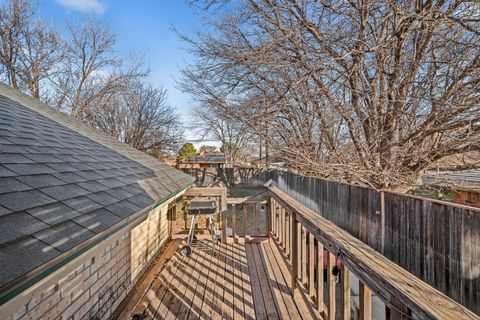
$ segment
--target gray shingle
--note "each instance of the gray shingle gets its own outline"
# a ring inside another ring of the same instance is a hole
[[[9,193],[0,195],[0,205],[1,205],[13,211],[20,211],[39,206],[55,202],[55,200],[48,196],[36,190],[31,190],[27,191]]]
[[[82,177],[81,177],[75,173],[55,173],[57,174],[53,174],[53,176],[65,182],[66,183],[75,183],[82,182],[86,181],[86,179]]]
[[[0,165],[0,177],[8,177],[17,176],[17,174],[15,172],[11,171],[4,167],[5,166]]]
[[[60,254],[60,251],[32,237],[28,237],[6,246],[0,248],[0,261],[2,262],[2,266],[0,269],[0,283],[4,284],[11,281],[38,266],[46,262]]]
[[[87,229],[73,222],[69,221],[69,222],[64,223],[39,232],[33,235],[38,239],[52,246],[60,251],[64,252],[79,244],[95,235],[94,233]]]
[[[102,207],[102,205],[86,197],[77,197],[79,198],[70,199],[63,202],[65,204],[71,208],[83,214],[94,210]]]
[[[17,164],[28,163],[32,163],[34,162],[30,159],[26,157],[21,154],[15,153],[0,153],[0,163],[5,164]]]
[[[0,178],[0,194],[11,192],[15,192],[28,190],[32,188],[19,181],[14,178],[8,177],[2,177],[4,178]]]
[[[0,216],[8,214],[12,212],[12,211],[2,206],[0,206]]]
[[[38,189],[42,192],[59,201],[75,198],[86,195],[90,192],[86,190],[75,184],[66,184],[68,185],[55,186],[44,188]]]
[[[99,209],[89,213],[81,215],[73,220],[73,221],[86,228],[96,233],[98,233],[113,225],[121,220],[120,218],[105,209]]]
[[[125,218],[132,214],[137,212],[141,210],[142,208],[132,203],[127,200],[123,200],[108,206],[104,207],[112,213],[120,217],[121,218]]]
[[[10,170],[13,171],[19,175],[45,174],[48,173],[56,173],[56,171],[43,164],[33,163],[29,164],[6,164],[5,167]]]
[[[22,236],[29,235],[33,233],[49,227],[48,225],[35,218],[31,216],[25,212],[16,212],[16,213],[5,215],[0,217],[0,244],[16,239]]]
[[[102,191],[101,191],[99,192],[98,192],[87,195],[88,198],[104,206],[106,206],[122,200],[106,192]]]
[[[70,220],[80,215],[82,213],[59,202],[51,204],[30,209],[27,210],[27,212],[36,218],[48,224],[57,224],[67,220]]]
[[[17,177],[17,179],[30,186],[34,188],[40,188],[50,186],[56,186],[61,185],[66,183],[62,181],[49,174],[42,174],[40,175],[33,175],[21,176]]]
[[[77,183],[79,186],[91,192],[97,192],[106,190],[108,188],[101,184],[95,181],[87,181],[83,182]]]
[[[150,205],[154,202],[151,198],[141,194],[139,194],[128,199],[128,201],[129,201],[138,206],[142,208],[144,208]]]
[[[103,179],[100,179],[96,181],[98,182],[106,186],[106,187],[113,188],[120,187],[124,185],[124,183],[114,178],[107,178]]]

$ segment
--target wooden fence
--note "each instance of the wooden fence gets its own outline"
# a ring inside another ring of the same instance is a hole
[[[190,168],[181,170],[195,178],[194,186],[201,187],[223,187],[234,188],[251,187],[262,186],[266,180],[267,171],[262,171],[261,169],[251,168]]]
[[[262,172],[254,178],[249,178],[257,186],[271,179],[276,187],[304,205],[348,232],[408,271],[474,312],[480,315],[480,210],[450,203],[386,191],[381,191],[303,176],[295,173],[273,170],[275,171]]]

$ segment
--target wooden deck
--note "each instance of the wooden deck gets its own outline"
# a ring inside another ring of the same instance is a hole
[[[313,318],[306,304],[298,292],[292,297],[288,284],[290,283],[290,273],[280,253],[271,239],[260,242],[223,244],[217,247],[216,255],[210,250],[194,250],[190,257],[182,257],[177,250],[178,242],[170,244],[157,262],[160,266],[154,267],[144,281],[143,285],[145,289],[132,298],[130,305],[126,307],[120,316],[121,319],[188,319],[309,319]]]

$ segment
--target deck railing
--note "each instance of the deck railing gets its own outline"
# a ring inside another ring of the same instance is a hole
[[[218,219],[223,241],[227,241],[227,235],[233,237],[272,237],[282,252],[285,260],[291,269],[292,279],[290,286],[292,293],[301,294],[308,300],[318,314],[325,319],[351,319],[353,309],[353,319],[372,319],[372,296],[378,296],[385,304],[384,319],[480,319],[480,317],[390,260],[367,244],[279,189],[272,186],[262,199],[227,199],[226,188],[193,188],[187,191],[187,196],[216,196],[220,202]],[[351,299],[351,280],[358,277],[358,297]],[[341,285],[336,286],[337,272],[340,278]],[[355,300],[357,305],[352,308],[351,302]]]
[[[350,274],[354,274],[359,280],[359,305],[356,319],[372,319],[372,291],[386,304],[385,319],[480,319],[477,315],[446,296],[442,293],[400,267],[364,243],[278,189],[270,188],[272,197],[269,205],[271,224],[271,233],[284,253],[291,266],[292,277],[291,290],[299,290],[311,298],[320,314],[326,319],[351,319]],[[340,307],[336,307],[336,273],[337,267],[341,278]],[[326,276],[327,293],[324,297],[324,276]],[[326,268],[324,268],[324,255],[326,255]]]

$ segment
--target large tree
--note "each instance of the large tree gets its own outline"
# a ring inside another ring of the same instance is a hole
[[[95,115],[93,120],[95,125],[101,130],[138,149],[147,152],[156,156],[162,156],[176,153],[183,140],[183,127],[179,115],[174,108],[170,107],[167,102],[167,91],[163,88],[155,88],[138,81],[132,81],[128,83],[128,89],[120,90],[111,96],[106,103],[97,108],[93,108],[91,113]]]
[[[364,0],[348,1],[326,0],[243,0],[239,2],[219,1],[192,1],[199,5],[206,5],[205,14],[222,12],[219,18],[210,17],[211,25],[195,39],[185,38],[199,59],[184,70],[183,87],[200,102],[212,105],[247,125],[268,141],[269,145],[282,155],[290,166],[305,172],[314,172],[325,177],[366,184],[379,188],[386,187],[402,189],[414,183],[420,174],[445,157],[480,149],[480,4],[472,1],[432,0]],[[214,5],[227,6],[225,10]]]
[[[63,58],[62,41],[56,30],[35,15],[35,8],[29,0],[9,0],[0,7],[0,61],[1,79],[16,89],[24,91],[36,98],[45,98],[45,91],[48,86],[48,79],[54,76],[58,71],[58,65]]]

